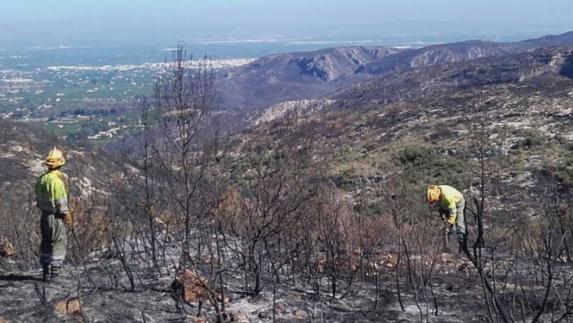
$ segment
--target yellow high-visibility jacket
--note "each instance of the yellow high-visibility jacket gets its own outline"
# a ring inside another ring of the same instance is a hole
[[[438,185],[441,191],[439,208],[441,212],[447,213],[448,216],[447,221],[452,224],[455,223],[457,208],[464,199],[463,194],[456,189],[450,186],[446,185]]]
[[[53,170],[47,172],[40,176],[36,184],[35,189],[37,205],[42,211],[55,214],[65,214],[69,213],[67,175],[66,175],[58,170]]]

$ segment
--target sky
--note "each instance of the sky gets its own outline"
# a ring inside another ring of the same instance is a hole
[[[551,33],[560,33],[573,30],[573,0],[568,0],[322,0],[0,0],[0,47],[76,45],[100,45],[172,43],[183,40],[265,37],[275,36],[309,38],[332,37],[362,39],[376,37],[381,38],[398,34],[434,34],[459,33],[461,37],[480,38],[540,36]]]

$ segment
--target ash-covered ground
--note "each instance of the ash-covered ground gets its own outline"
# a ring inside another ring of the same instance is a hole
[[[261,295],[251,296],[244,292],[243,279],[239,273],[229,272],[225,274],[224,303],[225,320],[232,322],[461,322],[488,321],[479,276],[463,256],[440,252],[435,259],[434,270],[430,272],[418,272],[414,275],[401,271],[399,277],[401,292],[398,298],[396,278],[396,259],[389,256],[376,267],[375,275],[365,280],[341,280],[337,297],[333,298],[330,293],[332,285],[328,277],[323,277],[319,280],[320,288],[300,277],[294,282],[287,279],[275,284],[267,283]],[[102,253],[81,264],[67,263],[60,276],[47,283],[41,281],[41,270],[20,271],[16,262],[6,259],[1,260],[0,275],[0,322],[215,322],[217,317],[213,306],[206,299],[200,306],[198,301],[187,302],[179,301],[172,284],[176,276],[176,265],[168,265],[154,271],[148,269],[141,254],[140,262],[132,259],[130,270],[135,282],[135,289],[131,290],[130,282],[120,259],[111,253]],[[413,271],[421,270],[421,262],[427,261],[427,257],[412,255],[409,259]],[[196,264],[199,274],[206,273],[209,263]],[[173,257],[179,252],[174,244],[169,249]]]

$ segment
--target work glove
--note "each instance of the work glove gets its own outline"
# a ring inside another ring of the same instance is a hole
[[[68,226],[71,226],[73,222],[73,217],[71,213],[69,212],[65,213],[64,213],[62,218],[64,223]]]

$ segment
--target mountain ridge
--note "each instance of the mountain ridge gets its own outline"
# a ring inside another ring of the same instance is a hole
[[[500,43],[489,41],[475,40],[453,43],[433,45],[417,49],[403,49],[380,47],[345,47],[324,49],[318,51],[277,54],[260,58],[247,65],[235,68],[218,77],[217,84],[220,96],[218,102],[221,109],[248,112],[255,112],[281,102],[308,99],[316,99],[340,89],[386,75],[422,66],[443,65],[486,57],[496,57],[514,54],[548,46],[573,46],[573,31],[559,35],[554,35],[512,43]]]

